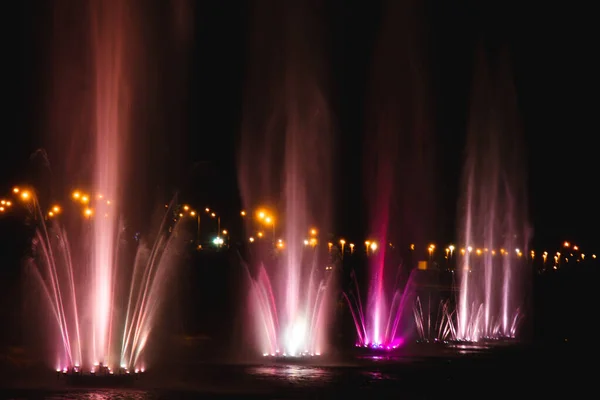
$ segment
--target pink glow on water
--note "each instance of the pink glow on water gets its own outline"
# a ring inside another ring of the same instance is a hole
[[[394,349],[403,343],[405,335],[402,323],[411,310],[409,303],[414,298],[414,273],[411,273],[407,282],[400,288],[389,287],[383,284],[380,292],[373,291],[371,297],[368,298],[372,315],[377,311],[377,318],[367,319],[364,310],[356,278],[353,274],[353,290],[343,294],[351,313],[357,334],[357,345],[361,347],[368,347],[376,349]]]
[[[33,243],[34,253],[30,265],[51,311],[53,325],[45,331],[45,338],[57,341],[51,344],[56,353],[56,363],[61,369],[79,366],[87,371],[103,366],[131,368],[145,366],[144,353],[156,324],[157,313],[167,288],[165,281],[174,273],[185,236],[178,228],[180,224],[172,219],[169,206],[157,232],[151,234],[144,231],[139,242],[134,243],[131,235],[123,235],[124,223],[121,219],[128,207],[146,199],[138,197],[125,200],[123,193],[131,188],[125,181],[140,156],[129,147],[135,132],[145,125],[136,125],[140,117],[134,107],[153,93],[139,93],[147,82],[145,76],[143,56],[151,55],[155,46],[143,46],[140,35],[146,22],[139,6],[148,6],[142,0],[110,2],[91,0],[86,2],[58,2],[53,5],[55,40],[53,51],[56,63],[52,72],[53,78],[49,143],[55,147],[53,161],[59,164],[59,189],[74,189],[73,185],[81,184],[87,195],[85,204],[62,205],[60,217],[46,219],[45,208],[34,194],[30,206],[38,228]],[[183,12],[187,4],[184,0],[175,5]],[[89,208],[89,213],[83,214],[82,205]],[[57,328],[58,338],[54,338],[54,323]],[[127,213],[128,223],[135,219]],[[52,192],[60,192],[52,185]]]
[[[317,15],[320,11],[307,2],[294,3],[280,2],[269,4],[259,2],[253,15],[257,18],[253,27],[253,61],[249,73],[249,90],[245,110],[238,176],[244,205],[247,210],[255,210],[266,205],[274,216],[275,226],[263,227],[265,235],[251,244],[249,265],[250,299],[249,319],[256,329],[255,345],[260,354],[296,356],[321,354],[326,351],[328,326],[330,321],[332,271],[328,269],[333,263],[326,244],[332,216],[331,194],[332,180],[332,132],[329,105],[322,87],[325,76],[319,55],[321,39]],[[320,232],[317,246],[305,246],[304,241],[315,224]],[[254,236],[258,228],[251,217],[246,219],[248,234]],[[284,244],[283,249],[274,246],[280,238]]]
[[[432,171],[435,160],[433,141],[429,135],[428,92],[425,77],[427,73],[426,58],[420,54],[423,11],[417,1],[386,2],[380,35],[374,48],[372,69],[369,85],[365,133],[364,188],[367,201],[367,212],[369,224],[369,240],[378,244],[375,251],[368,250],[367,271],[361,283],[366,286],[366,299],[355,293],[347,296],[357,330],[359,343],[364,346],[387,348],[406,336],[408,332],[412,307],[408,307],[413,295],[411,270],[419,260],[410,260],[406,255],[410,243],[416,243],[418,247],[431,238],[431,226],[436,208],[432,191],[436,186]],[[400,271],[399,264],[404,264],[404,270]],[[400,281],[401,272],[405,274]]]
[[[307,265],[306,255],[299,254],[304,261],[301,266],[304,271],[309,270],[309,275],[304,272],[297,278],[307,290],[298,292],[298,297],[295,303],[295,309],[289,310],[289,303],[278,303],[284,305],[278,309],[277,302],[289,287],[284,285],[280,286],[278,291],[274,290],[267,270],[263,265],[259,269],[255,279],[250,275],[251,288],[249,294],[249,302],[251,315],[255,325],[259,349],[262,354],[286,356],[299,356],[321,354],[326,347],[329,304],[331,274],[326,275],[319,271],[319,264],[314,260],[307,260],[313,265]],[[283,268],[286,264],[277,264]]]
[[[123,90],[129,84],[124,69],[124,41],[126,37],[124,14],[125,10],[122,4],[117,6],[99,2],[93,3],[92,36],[95,59],[95,150],[95,189],[108,199],[118,199],[118,189],[120,182],[119,170],[123,169],[122,154],[122,144],[126,142],[129,126],[129,106],[125,101]],[[108,343],[110,312],[112,305],[112,285],[115,250],[116,213],[112,212],[93,220],[93,282],[93,324],[94,350],[93,359],[105,363],[109,362]]]
[[[185,240],[185,233],[180,231],[180,224],[168,225],[172,220],[169,213],[165,214],[157,238],[150,247],[143,242],[138,245],[131,277],[122,274],[127,268],[120,269],[115,259],[108,265],[113,281],[107,303],[111,305],[105,325],[103,351],[98,336],[99,324],[96,319],[97,305],[94,300],[96,283],[91,277],[95,276],[95,263],[78,265],[71,257],[72,248],[68,241],[68,233],[59,221],[45,222],[40,207],[34,209],[39,224],[33,244],[36,255],[29,264],[50,308],[52,317],[58,329],[59,341],[55,346],[57,353],[56,364],[70,368],[77,366],[88,370],[101,364],[114,369],[121,367],[131,369],[145,365],[142,355],[156,321],[156,315],[167,288],[165,283],[173,274]],[[129,280],[126,290],[119,290],[114,283],[115,277]],[[124,312],[114,312],[114,304],[128,305]],[[46,332],[45,337],[52,338],[52,329]],[[117,244],[121,239],[117,235],[114,240]],[[91,316],[91,321],[81,323]]]

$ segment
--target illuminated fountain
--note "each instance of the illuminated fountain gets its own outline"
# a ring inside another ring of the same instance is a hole
[[[425,57],[420,56],[420,28],[418,23],[421,13],[417,1],[388,2],[380,39],[375,48],[365,141],[364,181],[372,240],[365,244],[368,257],[366,274],[362,283],[366,286],[366,298],[361,298],[356,280],[352,294],[349,290],[347,295],[357,331],[357,346],[388,350],[400,346],[414,330],[411,311],[415,293],[415,272],[411,270],[416,266],[414,246],[421,249],[432,235],[432,226],[435,219],[433,164],[435,160],[428,121],[428,104]]]
[[[107,303],[109,312],[106,323],[106,341],[103,348],[98,348],[94,333],[97,328],[97,315],[96,265],[91,261],[87,248],[72,247],[67,230],[75,234],[79,244],[89,243],[94,236],[94,227],[99,219],[108,217],[115,207],[108,200],[100,199],[86,203],[82,216],[78,211],[74,219],[67,210],[55,206],[45,214],[32,190],[26,192],[29,207],[34,216],[37,228],[33,242],[33,254],[28,263],[31,272],[43,289],[43,293],[58,331],[59,340],[55,342],[57,372],[70,373],[112,374],[116,371],[127,374],[143,372],[145,367],[144,351],[156,322],[157,313],[166,289],[166,281],[173,276],[186,234],[179,229],[179,219],[174,220],[169,209],[165,215],[154,240],[150,242],[123,237],[124,228],[121,223],[114,234],[114,256],[105,266],[112,279],[107,298],[100,298]],[[53,336],[50,330],[46,336]]]
[[[314,20],[309,18],[308,4],[280,2],[276,7],[267,7],[261,3],[257,5],[252,54],[254,58],[248,81],[250,85],[243,127],[239,169],[240,188],[246,208],[251,210],[266,199],[272,205],[271,210],[280,209],[281,215],[276,217],[263,211],[248,216],[246,228],[257,240],[250,244],[250,278],[249,323],[256,328],[253,346],[263,355],[296,357],[304,355],[319,355],[326,352],[328,327],[330,321],[331,273],[329,266],[329,251],[325,245],[306,246],[304,242],[312,225],[317,223],[321,231],[328,232],[331,215],[331,166],[332,162],[331,131],[328,105],[321,87],[323,76],[318,60],[319,40]]]
[[[501,60],[495,68],[489,68],[484,61],[479,63],[474,85],[464,173],[464,190],[461,210],[462,225],[459,234],[463,248],[457,262],[457,271],[460,281],[457,315],[457,339],[464,341],[478,341],[482,339],[514,338],[517,334],[518,323],[522,314],[529,272],[525,261],[529,236],[526,210],[527,206],[524,173],[525,165],[517,112],[516,97],[507,64]]]
[[[310,248],[294,253],[298,267],[301,271],[294,277],[305,289],[295,292],[298,297],[295,304],[287,303],[294,301],[285,297],[285,291],[289,290],[293,282],[286,282],[274,290],[267,269],[264,264],[260,266],[256,278],[251,277],[250,300],[249,304],[257,325],[259,345],[263,352],[263,356],[280,357],[287,357],[320,356],[326,347],[327,333],[324,325],[328,320],[328,306],[330,281],[333,276],[324,265],[324,260],[319,258],[317,249]],[[284,269],[291,262],[285,250],[281,250],[280,259],[271,260],[270,266],[274,269],[280,268]],[[287,299],[283,310],[277,308],[277,299]],[[289,277],[278,277],[277,279],[293,279]],[[277,272],[271,274],[277,277]]]
[[[124,236],[124,215],[129,226],[147,205],[140,202],[142,183],[150,170],[140,163],[150,145],[137,153],[138,134],[146,143],[151,142],[148,125],[149,93],[139,93],[150,80],[144,60],[156,47],[144,46],[141,40],[144,24],[141,1],[113,2],[91,0],[86,2],[57,2],[53,4],[52,45],[48,82],[49,106],[46,148],[55,164],[45,170],[51,183],[38,184],[38,189],[45,189],[36,194],[31,191],[29,204],[36,229],[30,266],[42,287],[53,316],[53,327],[44,330],[45,339],[53,340],[52,364],[59,370],[93,373],[100,371],[136,371],[145,368],[147,359],[144,355],[166,287],[166,280],[173,273],[183,236],[167,212],[156,235],[138,237]],[[38,198],[54,197],[46,193],[58,188],[64,190],[75,182],[89,182],[90,193],[77,192],[71,197],[84,207],[74,219],[67,210],[45,212]],[[129,192],[133,192],[130,202],[125,200]],[[58,332],[56,341],[53,334],[55,326]]]
[[[353,288],[343,294],[349,307],[357,333],[357,340],[356,347],[360,347],[387,351],[396,349],[404,343],[406,331],[401,323],[405,322],[405,313],[409,311],[408,302],[414,296],[412,280],[412,274],[408,281],[403,287],[399,287],[398,276],[397,272],[394,281],[386,277],[374,274],[369,290],[367,307],[364,307],[356,275],[352,273]],[[383,263],[384,255],[379,255],[379,262]],[[378,251],[383,254],[385,249]],[[386,283],[392,281],[392,286]],[[381,268],[382,274],[385,268]]]
[[[456,339],[456,310],[450,300],[443,300],[439,302],[434,314],[430,308],[431,301],[427,301],[427,307],[425,310],[419,296],[417,296],[413,306],[413,313],[418,336],[420,342],[436,342],[443,343]]]

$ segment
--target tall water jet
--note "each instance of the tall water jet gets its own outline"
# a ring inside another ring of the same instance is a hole
[[[257,2],[254,12],[248,94],[245,108],[239,166],[239,181],[245,207],[248,212],[246,229],[256,240],[251,245],[251,264],[259,268],[258,274],[250,271],[250,318],[257,329],[255,343],[262,354],[298,356],[305,354],[320,354],[326,349],[331,270],[328,266],[327,234],[330,228],[331,214],[332,156],[330,112],[325,94],[325,72],[322,64],[318,8],[311,2],[274,2]],[[319,231],[308,243],[312,226]],[[258,210],[267,203],[269,211]],[[263,222],[268,226],[256,227]]]
[[[458,265],[460,281],[457,316],[457,336],[458,340],[477,341],[484,338],[515,337],[525,298],[524,290],[528,273],[526,260],[530,232],[527,217],[524,155],[515,94],[510,68],[504,54],[493,57],[486,53],[481,53],[477,62],[473,86],[464,170],[464,189],[460,212],[461,224],[459,235],[462,247]]]
[[[141,201],[144,193],[138,182],[145,179],[146,168],[140,165],[143,158],[131,143],[152,141],[145,125],[151,98],[139,92],[148,86],[158,93],[149,65],[140,70],[151,53],[141,40],[145,27],[156,16],[147,12],[147,3],[135,0],[112,2],[93,0],[86,2],[56,2],[51,5],[54,22],[51,47],[54,64],[51,70],[48,140],[49,156],[46,161],[52,179],[37,184],[29,203],[37,229],[33,244],[32,268],[46,294],[62,338],[57,346],[55,363],[60,367],[85,368],[89,371],[102,367],[133,369],[144,363],[141,356],[155,323],[158,307],[165,293],[164,279],[172,275],[184,236],[179,233],[168,208],[156,233],[128,234],[126,230],[135,220],[133,213],[163,206],[162,201],[149,207]],[[61,201],[61,212],[45,209],[45,198]],[[74,212],[64,201],[73,201],[76,208]],[[137,195],[130,202],[127,194],[131,191]],[[80,185],[84,189],[65,194]],[[158,46],[153,46],[152,54],[158,52]]]
[[[129,129],[128,106],[121,88],[128,87],[124,69],[125,56],[123,40],[126,40],[124,7],[123,3],[109,5],[105,2],[92,2],[92,31],[95,71],[94,91],[95,95],[95,168],[94,185],[99,194],[110,199],[118,199],[118,185],[120,185],[119,169],[123,168],[122,145],[126,140]],[[104,218],[93,219],[93,257],[91,261],[94,274],[92,278],[94,296],[92,300],[94,304],[92,359],[102,362],[109,362],[108,334],[109,336],[110,311],[113,307],[112,300],[112,282],[115,272],[111,270],[114,263],[115,249],[116,213],[106,213]]]
[[[368,248],[367,299],[358,344],[385,348],[398,345],[409,330],[402,323],[403,315],[411,313],[411,307],[407,307],[407,298],[412,295],[413,286],[410,277],[415,249],[426,256],[426,244],[432,235],[431,227],[434,219],[433,190],[435,185],[432,172],[434,158],[428,118],[428,97],[426,79],[426,57],[420,46],[423,31],[419,23],[423,11],[414,1],[389,1],[385,13],[382,31],[375,50],[366,140],[365,173],[366,191],[371,236],[369,240],[377,247]],[[363,302],[358,295],[358,302]]]

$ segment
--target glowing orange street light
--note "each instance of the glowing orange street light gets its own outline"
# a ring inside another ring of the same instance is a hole
[[[15,187],[13,189],[13,193],[19,193],[20,189],[21,188]]]
[[[30,193],[27,191],[22,191],[21,194],[21,198],[26,201],[30,199],[31,197]]]
[[[316,236],[318,232],[317,231],[315,228],[311,228],[313,229],[310,229],[310,232],[311,236]]]
[[[56,214],[60,213],[61,209],[58,205],[56,205],[52,207],[52,211],[55,215]]]
[[[242,210],[240,213],[240,214],[242,217],[246,216],[246,212]]]
[[[191,208],[187,205],[184,205],[183,207],[184,211],[187,211]]]
[[[349,244],[351,254],[353,254],[354,249],[355,245],[352,243]]]
[[[84,211],[84,215],[87,217],[91,217],[93,214],[93,210],[90,208],[86,208]]]
[[[344,249],[346,241],[344,239],[340,239],[341,250],[342,258],[343,258],[344,253]]]
[[[81,195],[82,194],[78,191],[74,191],[72,195],[73,198],[77,200],[80,199]]]

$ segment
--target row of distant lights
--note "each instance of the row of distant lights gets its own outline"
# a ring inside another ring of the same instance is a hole
[[[309,230],[310,238],[302,240],[304,245],[315,247],[318,243],[317,237],[318,232],[314,227]],[[72,198],[84,205],[88,206],[90,202],[90,196],[77,190],[72,193]],[[258,219],[265,224],[274,226],[274,217],[263,210],[258,210],[257,215]],[[13,193],[20,196],[22,200],[27,201],[31,199],[31,195],[29,191],[14,187]],[[366,251],[376,251],[378,247],[377,242],[368,240],[364,242]],[[5,211],[12,206],[11,200],[0,199],[0,213]],[[48,217],[54,217],[62,211],[59,205],[54,205],[48,213]],[[454,255],[455,245],[450,245],[445,249],[446,257]],[[197,215],[196,211],[191,209],[189,205],[184,205],[183,209],[193,217]],[[84,215],[89,218],[94,214],[94,210],[87,206],[84,210]],[[568,242],[564,242],[563,247],[579,251],[578,245],[572,245]],[[460,254],[472,253],[474,249],[472,246],[460,249]],[[218,235],[212,242],[216,245],[223,245],[223,239]],[[486,248],[482,249],[477,248],[474,253],[481,255],[490,251]],[[436,247],[433,243],[428,246],[428,253],[432,256]],[[209,208],[205,208],[205,212],[214,218],[218,216],[214,213]],[[285,247],[282,239],[278,239],[276,246],[281,249]],[[561,252],[557,252],[554,258],[556,265],[560,261]],[[343,254],[346,242],[343,238],[339,240]],[[349,242],[350,253],[354,252],[355,244]],[[518,247],[514,252],[520,257],[524,255]],[[549,252],[545,251],[542,256],[545,264]],[[500,255],[505,255],[509,253],[504,249],[499,249]],[[103,194],[95,195],[99,201],[104,200]],[[328,246],[330,252],[332,249],[333,243],[329,241]],[[264,235],[263,231],[256,234],[261,239]],[[533,249],[530,253],[532,259],[536,258]],[[410,243],[410,249],[415,251],[415,245]],[[111,205],[111,200],[105,200],[106,205]],[[248,214],[241,210],[241,216],[244,217]],[[249,238],[250,243],[255,241],[254,236]],[[221,234],[228,235],[227,230],[223,230]],[[491,250],[491,255],[496,255],[496,250]],[[581,260],[585,259],[585,254],[581,253]],[[597,258],[596,254],[592,254],[593,259]],[[179,216],[183,217],[185,213],[180,213]],[[555,264],[554,269],[558,268]]]
[[[557,251],[554,257],[554,262],[553,269],[557,270],[560,263],[561,257],[561,252]],[[570,249],[577,252],[580,251],[578,246],[573,244],[573,246],[570,242],[566,241],[563,244],[563,248]],[[549,253],[545,251],[542,256],[545,265]],[[580,252],[579,256],[581,260],[585,260],[586,256],[584,253]],[[597,258],[596,254],[591,254],[592,260]],[[565,254],[564,258],[566,262],[569,262],[569,258]],[[578,257],[572,254],[574,253],[569,253],[569,257]],[[579,260],[576,261],[579,262]]]
[[[94,214],[94,210],[88,206],[90,200],[90,196],[79,191],[74,191],[71,197],[75,200],[86,206],[83,212],[85,217],[90,217]],[[19,188],[15,186],[12,190],[13,194],[17,195],[22,201],[30,201],[33,197],[29,190]],[[62,208],[58,205],[53,205],[47,213],[47,217],[51,218],[57,216],[62,212]],[[10,200],[2,199],[0,201],[0,212],[4,212],[13,205]],[[103,200],[103,194],[99,194],[96,196],[98,200]],[[105,199],[106,205],[110,205],[111,201]]]
[[[269,213],[265,208],[261,208],[256,211],[256,216],[258,221],[265,225],[274,227],[275,223],[275,219],[272,213]],[[309,229],[309,237],[303,240],[303,245],[315,247],[318,243],[317,237],[318,231],[314,228]],[[367,240],[364,242],[366,253],[375,252],[379,246],[377,242],[373,240]],[[489,251],[487,248],[483,249],[475,249],[471,246],[460,249],[460,254],[472,253],[474,249],[477,256]],[[348,244],[351,255],[355,250],[355,243],[348,243],[343,238],[338,241],[343,255],[346,244]],[[452,256],[455,249],[455,245],[450,245],[445,249],[446,257]],[[432,256],[436,248],[435,244],[430,244],[427,249],[430,256]],[[284,244],[282,239],[278,239],[275,245],[279,248],[283,248]],[[515,252],[519,257],[524,255],[518,247]],[[263,238],[264,234],[261,230],[255,235],[259,238]],[[330,252],[335,244],[332,242],[328,242],[328,248]],[[504,249],[500,249],[500,254],[505,255],[510,253]],[[247,212],[243,210],[240,213],[242,217],[247,217]],[[257,239],[252,235],[249,240],[252,244]],[[415,251],[415,245],[410,243],[410,249]],[[496,250],[492,250],[490,254],[495,255]],[[389,243],[389,247],[393,247],[393,243]],[[535,254],[532,251],[532,256]]]
[[[183,218],[186,214],[190,216],[199,218],[199,213],[188,205],[183,205],[182,209],[185,212],[180,212],[179,215],[180,218]],[[222,236],[218,236],[213,239],[213,244],[219,247],[224,244],[224,240]],[[217,214],[209,208],[207,207],[203,210],[212,218],[218,218]],[[219,233],[225,236],[229,235],[227,230],[223,230]],[[165,204],[165,208],[169,208],[169,204]],[[198,247],[201,248],[201,244],[198,244]]]

